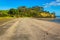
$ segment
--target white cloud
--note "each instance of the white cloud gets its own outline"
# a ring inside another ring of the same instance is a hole
[[[56,0],[56,2],[60,2],[60,0]]]
[[[49,3],[44,4],[44,7],[56,6],[60,6],[60,0],[55,0],[57,1],[53,1]]]

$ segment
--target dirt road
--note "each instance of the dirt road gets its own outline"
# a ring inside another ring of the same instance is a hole
[[[0,40],[60,40],[60,24],[59,24],[52,22],[45,21],[39,20],[32,18],[18,18],[16,19],[11,21],[5,24],[0,26],[1,28],[2,26],[2,30],[0,27]],[[4,31],[4,29],[5,29],[5,30]]]

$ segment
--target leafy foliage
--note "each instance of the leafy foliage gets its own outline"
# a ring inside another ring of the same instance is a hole
[[[20,7],[16,8],[18,9],[11,8],[10,10],[1,10],[0,13],[0,17],[8,16],[15,17],[33,17],[46,18],[55,18],[55,12],[51,13],[48,11],[44,11],[44,8],[39,6],[35,6],[31,8],[28,8],[24,6]]]

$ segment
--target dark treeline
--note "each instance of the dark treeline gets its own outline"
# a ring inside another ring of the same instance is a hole
[[[19,7],[16,9],[12,8],[8,10],[0,10],[0,17],[7,17],[5,16],[14,17],[33,17],[46,18],[55,18],[55,12],[51,13],[48,11],[44,11],[44,8],[39,6],[35,6],[35,7],[28,8],[24,6],[20,7]]]

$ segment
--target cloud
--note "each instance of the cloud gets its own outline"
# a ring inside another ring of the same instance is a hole
[[[56,0],[56,2],[60,2],[60,0]]]
[[[57,1],[53,1],[49,3],[43,4],[46,9],[46,7],[55,6],[60,6],[60,0],[55,0]]]

